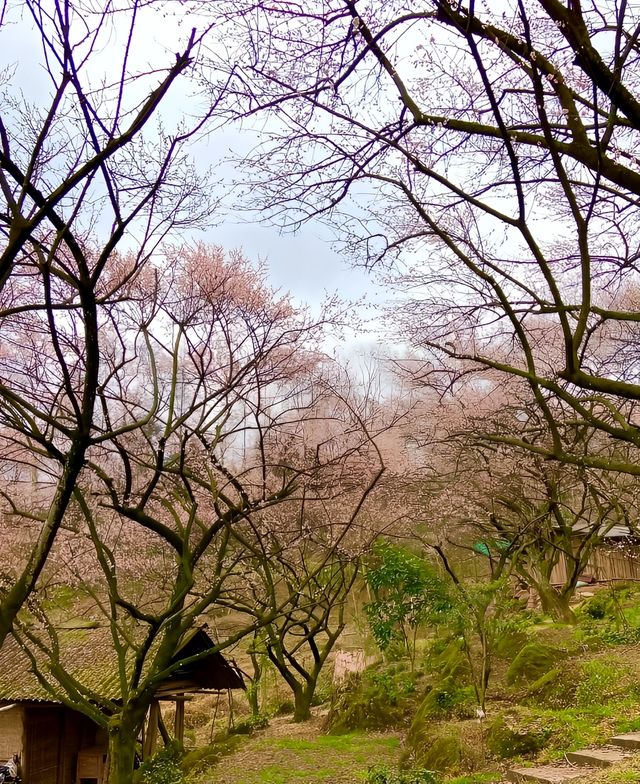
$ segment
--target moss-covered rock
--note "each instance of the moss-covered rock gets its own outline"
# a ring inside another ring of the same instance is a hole
[[[487,747],[494,756],[500,759],[506,759],[517,756],[525,756],[537,753],[544,748],[550,735],[550,730],[542,727],[522,726],[518,721],[507,715],[500,715],[490,723],[487,733]]]
[[[444,735],[435,739],[431,745],[425,749],[420,759],[421,764],[428,770],[443,772],[450,772],[460,770],[463,757],[463,751],[460,738],[454,735]]]
[[[369,730],[384,729],[395,726],[406,726],[409,717],[415,712],[418,695],[416,687],[416,675],[397,667],[392,667],[387,669],[373,668],[351,679],[334,695],[327,722],[328,731],[334,735],[360,729]]]
[[[185,773],[196,774],[218,763],[223,757],[232,753],[236,750],[243,741],[241,737],[237,735],[230,735],[225,732],[219,732],[211,744],[197,748],[184,755],[182,759],[182,769]]]
[[[461,718],[469,718],[475,716],[475,706],[474,695],[472,687],[460,687],[459,681],[455,677],[450,676],[433,684],[427,691],[420,704],[414,720],[425,721],[430,718],[439,719],[454,716]]]
[[[453,774],[460,772],[471,772],[483,766],[482,743],[478,722],[460,722],[436,723],[416,714],[405,740],[405,751],[402,763],[415,767]]]
[[[532,642],[523,647],[512,662],[506,674],[506,681],[510,685],[535,682],[554,668],[568,656],[566,652],[548,645],[536,642]]]

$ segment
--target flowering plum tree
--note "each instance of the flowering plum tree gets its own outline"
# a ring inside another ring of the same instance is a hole
[[[277,571],[270,537],[274,533],[257,522],[274,507],[322,500],[330,479],[347,470],[370,437],[364,421],[347,418],[346,407],[323,408],[329,363],[319,349],[329,311],[314,321],[265,284],[264,274],[239,255],[200,246],[172,248],[128,283],[127,295],[113,307],[104,328],[112,334],[96,393],[100,418],[95,419],[85,467],[77,479],[58,545],[61,555],[42,575],[68,573],[92,601],[94,620],[110,629],[120,699],[98,692],[77,673],[56,644],[55,620],[40,606],[37,616],[43,631],[23,623],[15,631],[47,686],[57,698],[83,711],[109,732],[110,782],[129,782],[132,777],[136,740],[159,683],[179,665],[173,660],[187,631],[212,608],[245,606],[256,578],[252,565],[267,552],[264,570]],[[295,591],[280,592],[258,613],[247,613],[247,622],[217,642],[220,650],[289,613],[289,606],[321,585],[327,564],[312,561],[297,579]],[[349,474],[352,511],[340,527],[335,522],[324,554],[338,547],[383,470],[381,465],[362,460]],[[305,449],[280,454],[270,445],[287,442],[298,434],[305,421],[317,419],[321,411],[325,426],[306,438]],[[352,438],[346,443],[342,432],[348,427]]]
[[[637,72],[637,10],[633,4],[514,0],[503,3],[430,0],[418,9],[411,3],[336,1],[308,5],[251,3],[251,14],[237,10],[252,41],[234,59],[234,112],[268,114],[270,133],[249,160],[252,198],[262,187],[261,207],[271,209],[272,218],[294,225],[315,216],[329,220],[349,242],[357,258],[369,266],[393,270],[406,303],[393,307],[402,338],[423,357],[417,378],[447,384],[473,369],[486,368],[518,378],[546,420],[547,439],[534,444],[513,434],[508,438],[514,445],[563,462],[640,473],[636,408],[640,393],[635,352],[638,308],[618,293],[637,277],[637,198],[640,191],[636,154],[640,117]],[[615,457],[573,449],[574,422],[631,444],[629,457]],[[503,441],[503,433],[486,434]]]
[[[168,62],[164,52],[137,57],[142,18],[155,13],[151,4],[35,2],[1,4],[0,33],[7,38],[17,29],[37,74],[22,77],[27,58],[16,64],[4,60],[11,48],[3,47],[0,104],[0,327],[3,339],[0,360],[0,421],[4,472],[13,481],[4,492],[12,527],[26,521],[38,530],[20,570],[0,585],[0,644],[38,579],[62,522],[94,437],[98,398],[107,371],[100,366],[108,351],[108,326],[112,309],[160,241],[177,226],[199,225],[212,208],[207,189],[184,155],[184,146],[204,117],[195,117],[192,124],[154,126],[173,84],[189,72],[205,31],[179,34]],[[28,97],[19,89],[22,79],[31,78]]]

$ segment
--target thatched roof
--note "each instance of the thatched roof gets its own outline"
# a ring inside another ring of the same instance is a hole
[[[117,662],[109,629],[103,628],[68,628],[57,630],[60,649],[59,658],[67,671],[87,688],[107,699],[118,700],[120,696]],[[32,701],[60,702],[56,695],[40,682],[33,668],[32,661],[15,638],[9,635],[0,649],[0,703]],[[229,688],[243,688],[242,679],[237,670],[225,660],[221,653],[216,652],[188,665],[180,667],[159,686],[158,693],[163,694],[195,692],[205,690],[225,690]],[[212,648],[216,645],[203,627],[194,627],[183,640],[173,662],[188,658]],[[37,657],[40,669],[46,674],[48,667],[44,654],[39,653]]]

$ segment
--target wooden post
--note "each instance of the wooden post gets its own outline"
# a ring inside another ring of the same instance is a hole
[[[143,760],[150,758],[155,752],[157,741],[158,723],[160,706],[158,700],[153,700],[150,705],[149,714],[143,749]]]
[[[185,699],[177,699],[175,706],[175,714],[174,737],[182,747],[184,738],[184,728],[185,706]]]

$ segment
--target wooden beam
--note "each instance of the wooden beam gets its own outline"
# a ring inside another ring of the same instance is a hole
[[[183,700],[176,701],[175,713],[174,736],[181,746],[183,745],[184,735],[185,701]]]
[[[158,726],[163,742],[165,746],[169,745],[172,739],[167,729],[162,715],[161,710],[159,710],[158,717]]]
[[[154,754],[156,750],[160,708],[157,700],[153,700],[150,705],[148,722],[144,740],[143,751],[143,760],[149,759]]]

